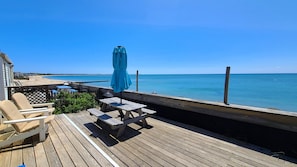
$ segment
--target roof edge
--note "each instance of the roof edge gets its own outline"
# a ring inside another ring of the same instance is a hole
[[[7,63],[12,64],[11,60],[9,58],[5,53],[1,52],[0,51],[0,55]]]

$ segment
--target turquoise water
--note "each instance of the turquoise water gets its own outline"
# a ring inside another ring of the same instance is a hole
[[[268,108],[273,108],[288,111],[297,112],[297,74],[231,74],[229,84],[229,98],[228,102],[231,104],[236,104]],[[154,93],[173,96],[184,97],[201,100],[206,100],[219,102],[223,102],[224,96],[224,90],[225,74],[177,74],[175,75],[171,74],[169,75],[139,75],[139,92]],[[111,75],[71,75],[67,76],[47,76],[47,78],[71,81],[88,81],[107,80],[107,82],[86,83],[89,85],[101,86],[106,87],[110,87]],[[136,91],[136,76],[131,74],[132,84],[129,90]]]

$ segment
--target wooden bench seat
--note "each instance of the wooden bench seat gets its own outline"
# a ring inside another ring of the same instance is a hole
[[[98,119],[99,120],[109,125],[110,125],[111,129],[113,129],[114,130],[119,128],[123,126],[124,124],[124,122],[114,118],[107,114],[103,112],[98,109],[94,108],[92,108],[87,110],[90,114],[96,116]]]
[[[140,109],[143,111],[141,112],[148,114],[146,115],[151,115],[156,113],[156,111],[150,109],[144,108]]]

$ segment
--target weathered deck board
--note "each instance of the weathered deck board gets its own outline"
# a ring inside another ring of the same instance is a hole
[[[135,142],[136,141],[129,141],[128,139],[129,144],[133,145],[137,147],[139,152],[141,153],[139,154],[146,155],[146,157],[148,157],[150,161],[149,162],[155,161],[155,165],[152,166],[165,166],[169,167],[170,166],[175,166],[171,164],[164,159],[162,159],[162,155],[160,154],[157,155],[156,152],[153,151],[152,147],[150,147],[141,141],[140,140]]]
[[[40,166],[49,167],[49,166],[45,152],[45,149],[43,147],[43,143],[37,143],[36,146],[34,146],[35,157],[36,161],[36,166]]]
[[[112,166],[91,144],[82,136],[79,133],[68,121],[63,120],[63,118],[59,117],[57,119],[57,122],[59,122],[59,125],[63,125],[63,129],[67,130],[69,135],[68,134],[68,138],[72,139],[75,138],[78,140],[71,140],[71,141],[76,148],[80,150],[80,152],[79,152],[88,165],[89,166],[97,166],[99,162],[100,165],[105,167]],[[72,133],[74,134],[69,134]]]
[[[263,156],[263,153],[254,152],[251,155],[251,150],[240,147],[240,146],[229,143],[223,140],[219,140],[209,136],[205,135],[201,135],[201,133],[187,133],[190,131],[183,128],[178,127],[168,125],[170,126],[166,126],[166,130],[163,131],[163,136],[168,137],[164,139],[170,142],[170,139],[175,139],[175,142],[183,143],[189,145],[184,147],[195,149],[198,153],[199,149],[213,156],[205,156],[206,159],[215,157],[216,158],[221,157],[223,161],[230,163],[230,159],[232,159],[235,154],[238,161],[242,158],[248,160],[250,164],[252,163],[256,166],[274,166],[270,163],[271,157],[267,156]],[[159,131],[160,126],[155,126]],[[182,137],[183,140],[179,142],[179,139]],[[223,162],[218,159],[217,162]],[[175,131],[176,133],[168,134]],[[170,130],[170,128],[174,128]],[[210,132],[207,133],[211,134]]]
[[[70,131],[65,125],[58,117],[56,120],[60,127],[63,132],[67,138],[72,139],[70,140],[69,141],[69,145],[71,145],[71,152],[78,152],[75,154],[70,154],[71,158],[76,159],[76,163],[75,166],[93,166],[97,165],[97,163],[96,161],[88,151],[84,148],[83,144],[85,144],[85,143],[81,143]],[[88,161],[85,160],[88,159]],[[84,140],[82,141],[84,142]],[[78,150],[80,151],[77,151]]]
[[[23,160],[26,165],[26,166],[35,167],[36,167],[36,161],[34,153],[34,148],[32,147],[23,147]],[[47,140],[45,141],[49,141],[51,140]]]
[[[200,144],[189,144],[193,142],[192,141],[188,141],[184,139],[182,135],[178,135],[176,136],[172,134],[166,133],[165,131],[160,134],[155,131],[150,131],[149,129],[145,129],[147,130],[142,134],[144,138],[145,140],[145,138],[150,141],[155,141],[152,144],[159,146],[156,148],[168,148],[175,152],[178,151],[180,152],[179,156],[184,157],[181,154],[188,155],[189,158],[194,159],[191,161],[198,161],[197,163],[201,166],[205,165],[210,166],[214,166],[218,165],[217,162],[221,163],[224,159],[219,156],[210,156],[214,153],[208,151],[211,151],[209,150],[204,150],[200,148],[199,149]],[[167,141],[164,143],[165,142],[160,143],[160,141]],[[225,160],[225,163],[229,162]],[[158,131],[159,132],[162,130]]]
[[[196,140],[191,140],[193,139],[186,137],[182,137],[188,135],[181,132],[177,131],[179,133],[168,133],[164,130],[162,134],[161,135],[157,133],[153,132],[145,132],[148,134],[145,134],[147,138],[151,138],[151,140],[155,140],[149,136],[159,136],[157,140],[165,141],[167,142],[162,144],[166,146],[167,147],[175,147],[176,150],[183,150],[184,148],[188,148],[190,149],[186,149],[181,153],[188,155],[192,158],[198,160],[200,165],[204,164],[210,166],[218,165],[223,162],[223,163],[227,163],[232,165],[239,165],[235,163],[233,164],[230,162],[230,158],[226,152],[220,149],[218,149],[214,146],[210,146],[206,143],[203,144],[203,139],[198,141],[196,136]],[[202,144],[204,145],[202,147],[201,144]],[[175,143],[179,143],[178,145]]]
[[[43,143],[44,148],[45,150],[45,154],[46,152],[48,162],[50,165],[51,166],[62,166],[62,164],[57,153],[56,152],[55,148],[52,142],[52,140],[45,140]]]
[[[199,164],[199,166],[205,166],[203,165],[210,166],[214,166],[219,165],[215,162],[220,161],[220,157],[216,157],[215,160],[210,158],[214,157],[213,156],[209,156],[209,154],[198,149],[197,150],[195,146],[190,146],[185,143],[185,141],[181,140],[177,137],[167,135],[164,138],[164,134],[151,133],[145,134],[145,132],[141,135],[143,135],[143,140],[149,140],[149,145],[154,147],[156,151],[159,151],[164,154],[168,154],[168,152],[170,152],[170,156],[174,159],[180,162],[184,162],[179,159],[185,158],[184,157],[184,155],[187,155],[184,160],[187,161],[192,162],[191,166],[194,164]],[[186,163],[182,163],[187,166],[190,164]],[[201,154],[196,154],[201,151]],[[167,142],[162,142],[162,141],[166,141]]]
[[[22,157],[23,159],[22,153],[22,149],[14,149],[13,151],[12,149],[11,165],[14,166],[19,166],[17,165],[22,164]]]
[[[296,164],[269,156],[261,152],[270,151],[261,148],[224,137],[208,131],[191,126],[160,118],[147,118],[148,123],[152,128],[142,128],[140,124],[129,124],[123,136],[119,138],[115,138],[109,131],[95,124],[96,118],[90,115],[86,112],[79,113],[71,114],[67,115],[91,140],[120,166],[262,166],[297,166]],[[97,151],[93,145],[79,133],[63,115],[57,115],[49,127],[49,134],[44,142],[35,142],[38,136],[34,136],[31,141],[36,144],[30,145],[25,145],[1,150],[0,155],[0,166],[15,166],[19,165],[23,162],[28,166],[113,166],[101,153]],[[108,113],[114,116],[118,116],[118,112]]]
[[[65,165],[66,166],[77,166],[78,164],[87,166],[86,165],[75,149],[71,144],[67,137],[64,133],[60,128],[56,121],[54,121],[51,123],[53,128],[55,129],[57,135],[57,139],[58,137],[61,144],[60,143],[60,148],[57,149],[63,149],[68,156],[69,154],[70,160],[70,162]],[[64,166],[64,164],[62,165]]]
[[[48,140],[50,139],[54,145],[55,151],[56,149],[57,156],[58,156],[60,161],[63,166],[70,166],[68,167],[74,166],[74,165],[71,159],[66,150],[65,150],[63,145],[56,133],[53,127],[51,126],[50,125],[49,132],[50,136],[46,139]]]
[[[70,140],[61,140],[62,143],[67,152],[71,158],[71,159],[75,166],[87,166],[86,162],[84,160],[80,155],[78,151],[76,149],[77,146],[74,146],[71,142],[77,140],[74,138]],[[63,129],[62,128],[58,122],[57,120],[56,122],[52,122],[52,124],[56,131],[59,138],[62,139],[68,139],[69,134],[70,136],[69,132]]]
[[[11,166],[10,165],[11,159],[11,151],[4,151],[6,152],[1,152],[0,155],[0,166],[7,167]]]

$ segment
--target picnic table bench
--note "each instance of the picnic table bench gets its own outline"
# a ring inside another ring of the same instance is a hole
[[[124,126],[124,122],[112,117],[109,115],[103,112],[98,109],[94,108],[92,108],[87,110],[90,114],[96,116],[98,120],[99,120],[109,125],[110,125],[111,129],[115,130],[116,129],[120,128],[123,124]]]

